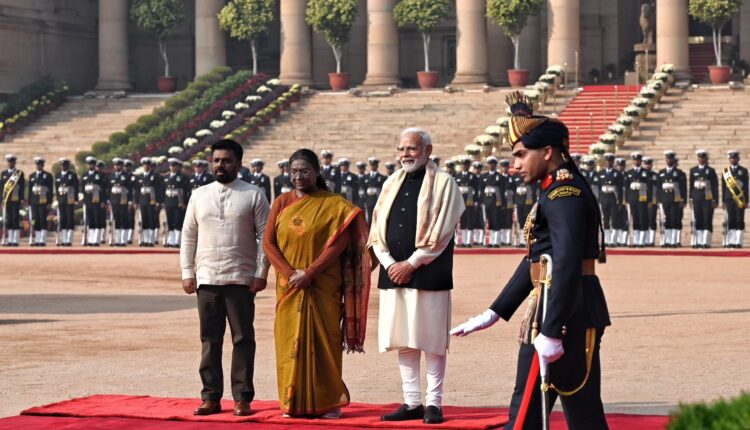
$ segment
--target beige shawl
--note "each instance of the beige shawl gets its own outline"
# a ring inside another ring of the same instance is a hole
[[[420,190],[417,205],[417,230],[415,247],[419,248],[426,247],[435,252],[440,245],[445,246],[453,235],[460,217],[466,208],[461,194],[456,182],[448,173],[437,168],[434,162],[428,161],[426,165],[425,177]],[[401,187],[406,176],[406,172],[402,168],[389,177],[384,184],[380,195],[373,212],[367,248],[375,246],[384,251],[388,251],[386,240],[386,234],[388,219],[393,202]]]

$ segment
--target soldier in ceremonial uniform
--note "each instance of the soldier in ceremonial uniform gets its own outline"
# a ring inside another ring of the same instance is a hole
[[[268,202],[272,201],[271,200],[271,180],[266,174],[262,173],[264,166],[264,160],[258,158],[251,160],[251,166],[252,172],[250,178],[246,181],[255,186],[263,190]]]
[[[502,208],[505,206],[504,201],[505,181],[501,178],[501,174],[497,170],[498,160],[495,156],[490,156],[486,159],[488,167],[488,171],[481,175],[479,179],[480,183],[481,201],[487,221],[489,233],[488,247],[492,248],[496,248],[500,246],[501,240],[501,226]]]
[[[430,160],[437,166],[435,167],[440,167],[440,163],[441,159],[439,156],[435,155],[431,155],[430,158]]]
[[[135,223],[136,202],[138,198],[138,190],[131,188],[131,194],[134,204],[129,206],[127,213],[127,218],[125,230],[126,244],[132,244],[134,235]],[[123,173],[131,177],[130,178],[131,187],[137,183],[133,170],[135,163],[129,159],[124,159]]]
[[[356,164],[357,172],[357,194],[356,205],[364,211],[365,209],[366,192],[365,187],[365,182],[366,174],[365,170],[367,165],[364,161],[358,161]]]
[[[214,182],[214,176],[207,172],[209,165],[208,161],[204,160],[197,159],[192,161],[193,170],[193,174],[190,178],[189,182],[190,182],[191,195],[192,195],[192,191],[200,187]]]
[[[649,227],[649,210],[653,196],[652,195],[652,187],[649,172],[642,168],[643,157],[641,152],[636,151],[631,154],[631,158],[635,166],[625,173],[625,199],[629,209],[629,218],[631,219],[633,232],[632,241],[632,245],[636,247],[644,247],[646,244],[647,234]]]
[[[605,262],[604,246],[598,240],[602,230],[600,212],[591,190],[568,154],[568,131],[563,123],[555,119],[532,115],[530,105],[519,92],[511,95],[516,101],[512,101],[509,137],[516,166],[527,185],[542,180],[539,200],[526,220],[527,253],[508,283],[492,305],[486,311],[451,330],[452,334],[460,336],[489,327],[501,318],[507,321],[529,297],[528,310],[522,322],[516,381],[510,403],[509,420],[504,429],[542,429],[542,395],[548,398],[546,416],[559,396],[569,429],[603,430],[608,428],[600,395],[600,371],[599,346],[605,327],[611,324],[601,284],[595,273],[596,261]]]
[[[143,171],[143,173],[137,176],[135,186],[138,196],[138,207],[140,211],[141,235],[139,246],[148,247],[153,247],[158,239],[159,218],[162,202],[162,182],[161,178],[152,168],[152,160],[148,157],[143,157],[140,161]]]
[[[170,158],[168,161],[170,168],[170,172],[163,176],[163,188],[164,195],[163,200],[166,214],[167,226],[165,245],[163,246],[178,248],[180,247],[182,226],[188,201],[190,196],[191,189],[189,179],[181,173],[182,161],[176,158]]]
[[[722,174],[722,193],[723,207],[725,211],[725,231],[724,246],[730,248],[741,248],[743,244],[743,240],[745,225],[744,218],[747,205],[748,175],[748,169],[739,165],[740,157],[739,151],[735,150],[731,150],[727,154],[731,165],[723,169]]]
[[[396,164],[392,162],[389,161],[384,164],[386,171],[386,177],[389,177],[394,174],[396,168]]]
[[[21,221],[20,212],[21,207],[24,202],[25,180],[24,173],[16,168],[17,157],[12,154],[8,154],[4,157],[9,167],[0,174],[0,202],[2,205],[3,227],[3,246],[19,246],[20,242]]]
[[[53,196],[54,181],[51,173],[44,170],[45,160],[41,157],[35,157],[36,171],[29,176],[29,210],[31,225],[33,232],[33,243],[30,238],[31,246],[46,246],[47,230],[47,219],[49,211],[49,207],[52,202]]]
[[[581,164],[583,156],[579,153],[575,152],[570,154],[571,159],[579,170],[580,171]]]
[[[72,247],[73,235],[75,227],[74,218],[74,212],[79,193],[79,182],[77,174],[70,169],[70,160],[64,157],[59,159],[60,171],[55,177],[55,181],[57,204],[57,211],[58,233],[57,246]]]
[[[114,167],[113,173],[109,176],[109,184],[108,189],[110,206],[113,222],[111,234],[113,234],[112,246],[121,247],[127,246],[127,231],[129,219],[129,209],[134,206],[133,179],[133,175],[124,171],[124,160],[120,158],[113,158],[112,162]]]
[[[99,216],[100,223],[97,227],[98,239],[100,244],[105,244],[105,240],[108,222],[110,221],[107,215],[107,208],[109,205],[109,196],[107,186],[109,182],[109,176],[105,169],[107,165],[101,160],[97,160],[95,171],[100,175],[105,186],[105,204],[102,206],[98,206]],[[111,224],[109,228],[112,228]]]
[[[450,174],[451,176],[455,176],[456,172],[455,168],[455,164],[456,164],[454,160],[447,160],[445,164],[446,172]]]
[[[353,203],[355,203],[358,198],[358,180],[356,175],[355,175],[349,170],[350,166],[350,161],[345,158],[341,158],[338,163],[339,169],[339,179],[340,193],[344,198]]]
[[[90,156],[85,159],[89,169],[84,174],[81,179],[81,183],[83,190],[84,215],[83,232],[83,242],[84,246],[100,246],[100,235],[99,230],[106,228],[106,221],[103,216],[105,212],[101,209],[106,209],[107,195],[106,197],[107,187],[106,178],[96,170],[97,158]]]
[[[630,217],[628,211],[628,206],[625,197],[626,186],[625,179],[626,159],[619,157],[615,159],[615,169],[619,174],[621,178],[622,187],[620,191],[620,196],[622,196],[622,204],[617,207],[615,219],[616,223],[614,227],[615,231],[615,245],[623,247],[628,246],[630,227]]]
[[[612,245],[616,243],[615,230],[618,225],[617,217],[618,213],[618,209],[622,204],[623,177],[614,167],[615,154],[607,153],[603,156],[607,165],[598,172],[598,177],[599,193],[598,200],[603,217],[604,237],[606,245]]]
[[[466,210],[472,213],[472,219],[471,223],[472,233],[472,243],[476,246],[485,246],[486,242],[485,243],[486,220],[482,205],[482,197],[483,191],[481,183],[482,170],[484,166],[480,161],[474,161],[472,164],[472,172],[476,180],[476,184],[474,200],[476,203],[473,208]]]
[[[659,211],[659,206],[658,197],[659,193],[658,186],[658,174],[653,169],[653,159],[650,157],[643,157],[643,169],[647,174],[648,180],[648,184],[651,194],[648,207],[648,229],[644,245],[648,247],[652,247],[655,246],[655,234],[657,227],[657,215]]]
[[[277,166],[279,167],[279,174],[273,180],[274,195],[274,199],[278,198],[280,195],[290,191],[293,189],[293,186],[289,172],[289,163],[288,159],[282,159],[277,162]]]
[[[512,176],[512,186],[514,190],[515,208],[516,214],[517,228],[520,233],[518,239],[518,246],[523,247],[527,246],[525,237],[522,233],[524,224],[527,217],[537,200],[539,192],[539,187],[537,182],[526,184],[519,172]]]
[[[512,246],[513,215],[515,211],[516,196],[515,184],[512,176],[509,172],[510,161],[503,158],[500,162],[500,172],[504,196],[501,211],[501,215],[500,226],[501,230],[500,239],[500,244],[504,246]]]
[[[462,171],[454,176],[463,198],[466,209],[463,213],[460,219],[459,230],[460,238],[459,247],[471,247],[472,241],[472,231],[473,225],[472,220],[474,207],[479,203],[476,198],[479,182],[475,176],[470,170],[472,159],[466,156],[461,159]]]
[[[320,173],[325,181],[330,192],[336,193],[340,193],[339,174],[338,170],[332,162],[334,154],[331,150],[323,150],[321,153],[322,160]]]
[[[582,173],[585,179],[591,188],[596,198],[598,199],[599,192],[598,177],[596,166],[596,159],[592,156],[588,155],[582,159]]]
[[[686,177],[684,173],[676,167],[676,157],[674,151],[669,150],[664,152],[665,157],[666,167],[658,172],[658,185],[660,210],[663,214],[662,221],[662,247],[666,247],[671,248],[680,246],[681,239],[682,219],[682,208],[684,207],[687,196],[687,190]]]
[[[714,209],[718,208],[719,196],[719,181],[715,170],[708,165],[708,154],[706,150],[697,150],[696,154],[698,158],[698,165],[690,169],[689,174],[689,198],[693,213],[693,223],[691,244],[693,248],[710,248],[713,229],[713,219]]]
[[[244,166],[241,166],[238,172],[238,179],[240,179],[247,183],[251,183],[251,180],[252,174],[251,170]]]
[[[367,173],[364,180],[366,215],[368,224],[372,222],[372,213],[379,197],[383,184],[387,178],[386,176],[379,173],[378,170],[380,160],[374,157],[370,157],[368,161],[370,168],[370,172]]]

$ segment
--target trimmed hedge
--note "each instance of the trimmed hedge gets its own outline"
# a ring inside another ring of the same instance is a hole
[[[672,430],[747,430],[750,426],[750,393],[743,393],[739,396],[731,399],[720,399],[710,404],[700,403],[681,405],[678,411],[672,414],[667,429]]]

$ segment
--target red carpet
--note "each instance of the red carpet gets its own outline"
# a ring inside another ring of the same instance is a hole
[[[41,429],[92,430],[129,429],[204,430],[226,430],[259,429],[284,430],[288,429],[317,430],[323,427],[335,426],[340,429],[383,428],[487,429],[499,427],[507,421],[507,408],[444,407],[445,424],[427,426],[417,421],[384,423],[378,420],[379,416],[394,409],[396,404],[379,405],[355,403],[343,410],[344,416],[339,420],[297,419],[282,418],[276,401],[253,401],[252,406],[256,413],[249,417],[235,417],[230,413],[232,405],[231,401],[223,401],[224,410],[222,414],[205,417],[194,417],[191,410],[199,403],[197,399],[174,399],[143,396],[96,395],[33,408],[23,411],[21,416],[0,419],[0,430],[13,429],[36,430]],[[665,428],[669,417],[617,414],[607,414],[610,430],[661,430]],[[561,412],[553,412],[551,419],[551,430],[567,429]]]

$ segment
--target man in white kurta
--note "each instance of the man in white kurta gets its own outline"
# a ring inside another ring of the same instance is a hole
[[[449,174],[439,169],[429,159],[432,149],[431,137],[421,129],[411,128],[402,132],[398,150],[402,168],[390,176],[384,185],[374,211],[368,245],[381,264],[378,287],[380,291],[379,350],[383,352],[394,350],[398,352],[404,398],[404,402],[396,412],[380,417],[384,421],[397,421],[419,419],[430,425],[443,422],[442,409],[443,384],[449,340],[451,305],[453,242],[455,228],[465,207],[457,184]],[[426,408],[422,405],[420,383],[420,360],[422,351],[425,353],[427,372]]]

